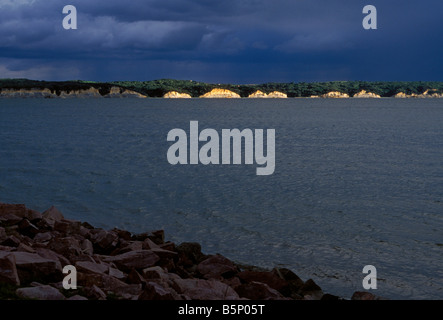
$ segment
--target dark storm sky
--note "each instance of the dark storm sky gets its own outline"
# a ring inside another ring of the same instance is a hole
[[[384,80],[388,81],[443,80],[443,0],[366,0],[330,0],[326,1],[312,0],[133,0],[129,1],[113,0],[0,0],[0,78],[14,78],[21,77],[44,80],[61,80],[78,79],[102,81],[123,80],[148,80],[164,78],[189,79],[217,83],[246,83],[348,80]],[[78,30],[64,30],[62,9],[67,4],[75,5],[78,12]],[[378,15],[378,30],[363,30],[363,7],[369,4],[376,6]]]

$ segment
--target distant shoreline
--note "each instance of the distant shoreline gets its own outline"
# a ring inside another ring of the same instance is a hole
[[[252,98],[256,99],[265,98],[391,98],[443,98],[443,82],[375,82],[353,81],[342,81],[315,83],[273,83],[240,85],[226,84],[211,84],[189,80],[177,80],[131,81],[101,82],[94,82],[78,80],[74,81],[40,81],[24,79],[0,79],[0,98],[133,98]]]

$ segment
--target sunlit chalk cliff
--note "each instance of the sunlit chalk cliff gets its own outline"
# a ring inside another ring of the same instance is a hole
[[[284,93],[276,91],[272,92],[268,94],[262,92],[262,91],[259,90],[249,95],[248,98],[287,98],[287,95]]]
[[[248,98],[267,98],[267,94],[262,92],[263,91],[258,90],[257,91],[249,95]]]
[[[378,95],[374,93],[370,92],[365,92],[367,91],[363,90],[353,96],[355,98],[380,98],[380,95]]]
[[[167,93],[162,97],[165,98],[192,98],[191,95],[190,95],[186,93],[180,93],[175,91],[171,91]]]
[[[202,98],[240,98],[240,95],[236,93],[229,90],[224,89],[220,89],[217,88],[199,97]]]
[[[137,92],[131,90],[125,89],[118,87],[111,87],[110,92],[107,94],[103,96],[106,98],[145,98],[147,97]]]
[[[333,92],[330,92],[321,96],[323,98],[349,98],[349,96],[348,94],[335,91],[331,91]]]

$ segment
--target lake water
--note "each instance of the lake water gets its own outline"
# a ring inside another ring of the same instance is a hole
[[[68,218],[84,221],[108,229],[116,227],[136,232],[165,229],[167,239],[176,242],[192,241],[201,243],[203,252],[209,254],[220,253],[235,261],[269,268],[283,266],[291,269],[304,280],[311,278],[326,292],[350,298],[354,291],[362,291],[363,267],[371,264],[377,268],[378,284],[375,294],[393,299],[443,299],[443,99],[233,99],[196,99],[182,100],[160,99],[84,99],[62,100],[30,99],[18,100],[0,99],[0,202],[24,203],[30,208],[43,211],[55,204]],[[256,176],[256,165],[169,165],[166,155],[171,144],[166,138],[170,129],[181,128],[188,132],[190,120],[198,120],[200,128],[227,129],[276,129],[276,167],[273,176]]]

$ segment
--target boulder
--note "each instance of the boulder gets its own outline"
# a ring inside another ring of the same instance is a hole
[[[4,241],[5,239],[6,241],[7,235],[5,228],[1,227],[0,228],[0,242]]]
[[[65,300],[65,297],[60,292],[60,291],[48,285],[44,285],[42,286],[22,288],[17,289],[16,292],[17,296],[28,299],[47,300]]]
[[[20,285],[20,281],[16,267],[16,263],[15,256],[9,252],[1,251],[0,252],[0,283],[2,283],[14,285]]]
[[[27,219],[23,219],[18,225],[18,229],[20,233],[29,237],[32,238],[37,234],[40,232],[38,227],[37,227],[33,224]]]
[[[136,269],[141,270],[154,265],[160,259],[157,254],[156,254],[150,250],[136,250],[138,251],[133,251],[122,254],[116,256],[112,256],[104,257],[104,261],[108,262],[112,262],[116,264],[119,269],[129,272],[132,268]]]
[[[28,214],[28,210],[24,204],[10,204],[0,203],[0,216],[3,216],[11,214],[23,219],[24,218],[26,218]]]
[[[280,292],[285,291],[288,285],[286,281],[282,279],[277,275],[271,272],[249,271],[243,271],[238,274],[238,276],[242,281],[247,283],[254,282],[258,282],[266,284],[271,288],[276,290]]]
[[[154,282],[148,282],[142,294],[140,295],[139,296],[138,300],[175,300],[173,294],[169,291],[173,289],[168,290],[158,284]]]
[[[58,281],[62,277],[62,273],[59,268],[60,264],[54,260],[41,257],[40,255],[26,252],[10,252],[15,257],[16,265],[20,281],[22,282],[31,281],[43,280],[50,281],[54,280]]]
[[[18,247],[20,245],[21,241],[19,238],[14,235],[11,235],[5,238],[0,244],[4,246],[14,247]]]
[[[179,264],[183,265],[184,267],[188,267],[193,265],[198,264],[205,259],[205,255],[201,252],[201,245],[198,243],[189,242],[185,242],[176,247],[176,251],[178,252],[179,258]]]
[[[118,244],[119,240],[118,235],[114,232],[110,231],[106,231],[102,229],[96,229],[90,231],[91,236],[90,239],[94,246],[94,250],[101,254],[108,254],[115,250]]]
[[[264,283],[252,281],[253,282],[243,284],[235,288],[235,290],[240,297],[249,299],[254,300],[280,300],[285,299],[283,295],[276,290],[270,287]]]
[[[98,287],[94,284],[93,285],[89,287],[85,287],[83,290],[86,296],[91,299],[98,300],[106,300],[106,294]]]
[[[183,294],[187,296],[193,300],[238,300],[239,296],[233,289],[224,283],[213,279],[208,280],[200,279],[174,279],[175,288],[177,288],[177,292]]]
[[[322,298],[323,294],[322,290],[312,279],[308,279],[299,290],[299,294],[303,296],[305,299],[310,300],[319,300]]]
[[[223,277],[225,278],[229,278],[238,273],[238,269],[233,262],[226,258],[218,254],[205,259],[197,265],[197,270],[204,278],[208,279],[213,278],[218,279]]]
[[[79,261],[74,264],[77,270],[77,271],[87,273],[105,274],[109,270],[109,266],[92,262],[86,261]]]
[[[34,238],[33,237],[34,242],[40,243],[47,242],[51,240],[53,236],[52,236],[51,232],[44,232],[36,234]]]
[[[42,216],[45,221],[46,222],[51,226],[53,227],[55,223],[55,221],[60,221],[64,219],[64,217],[63,215],[56,207],[52,206],[49,209],[44,212],[43,212]]]

